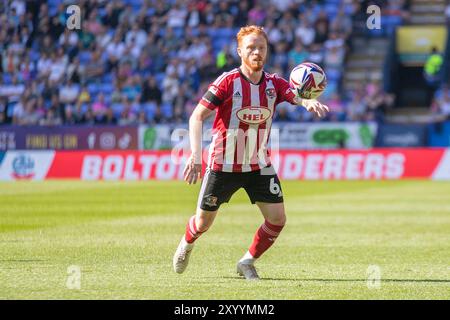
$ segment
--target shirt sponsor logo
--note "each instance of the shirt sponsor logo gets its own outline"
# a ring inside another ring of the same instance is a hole
[[[267,108],[263,107],[249,106],[251,107],[246,107],[239,109],[236,113],[237,117],[243,122],[249,124],[260,124],[266,122],[266,120],[270,118],[272,114],[271,110]]]

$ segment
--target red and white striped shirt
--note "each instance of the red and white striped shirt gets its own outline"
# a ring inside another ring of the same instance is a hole
[[[238,67],[219,76],[209,87],[207,91],[200,101],[202,105],[211,110],[217,110],[213,126],[213,138],[209,150],[208,167],[215,171],[232,172],[247,172],[261,169],[271,164],[267,147],[273,117],[278,104],[285,101],[295,104],[295,94],[290,90],[289,83],[284,79],[276,75],[263,72],[263,76],[258,84],[251,83]]]

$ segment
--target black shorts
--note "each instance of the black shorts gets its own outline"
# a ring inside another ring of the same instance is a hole
[[[234,173],[215,171],[208,168],[204,176],[198,200],[198,206],[203,210],[210,211],[214,211],[218,210],[221,204],[229,201],[233,194],[241,188],[244,188],[248,195],[252,204],[256,202],[275,203],[279,203],[283,202],[283,196],[279,179],[273,167],[266,167],[261,170],[239,173]]]

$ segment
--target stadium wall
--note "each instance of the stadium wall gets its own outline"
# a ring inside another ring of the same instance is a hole
[[[273,163],[276,168],[281,179],[290,180],[380,180],[417,179],[450,180],[450,149],[444,148],[394,148],[390,149],[344,150],[310,151],[282,150],[272,156]],[[169,151],[122,151],[8,151],[0,155],[0,181],[58,179],[101,180],[181,180],[186,157],[174,154]]]

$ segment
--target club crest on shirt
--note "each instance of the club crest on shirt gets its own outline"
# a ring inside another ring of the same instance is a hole
[[[214,196],[210,195],[207,195],[203,198],[205,198],[205,205],[209,205],[207,206],[212,207],[217,206],[217,202],[218,198]]]
[[[266,94],[269,99],[274,99],[276,97],[276,93],[275,88],[269,88],[265,90]]]

